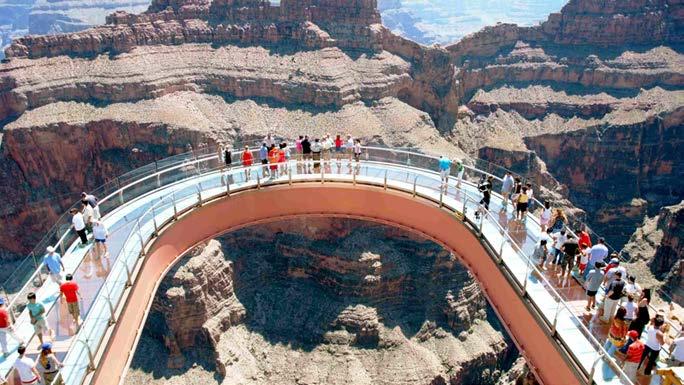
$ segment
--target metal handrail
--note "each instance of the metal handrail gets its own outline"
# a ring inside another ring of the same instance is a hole
[[[110,194],[106,196],[106,199],[110,199],[126,189],[138,184],[142,181],[150,179],[172,170],[191,165],[197,166],[200,162],[209,161],[219,158],[218,153],[189,161],[182,164],[163,169],[144,177],[139,180],[129,183]],[[506,231],[500,225],[495,219],[494,224],[503,231],[507,240],[519,250],[521,255],[530,263],[529,257],[524,252],[514,241]],[[541,273],[539,274],[547,284],[548,283],[547,287],[551,288],[553,292],[560,300],[566,309],[570,310],[566,303],[562,299],[558,293],[553,288],[545,277]],[[438,159],[432,156],[418,153],[412,153],[400,150],[390,150],[392,153],[405,153],[414,156],[422,156],[429,159]],[[466,168],[480,174],[491,175],[500,180],[497,176],[488,173],[478,169],[466,166]],[[155,203],[139,217],[141,217],[148,214],[158,204],[164,200],[163,197],[160,201]],[[368,163],[388,164],[392,166],[398,165],[395,163],[368,161]],[[216,169],[211,169],[199,174],[199,175],[204,176],[216,171]],[[249,167],[250,169],[255,168],[258,176],[258,170],[263,168],[263,165],[256,165]],[[590,332],[586,334],[592,337],[596,345],[602,349],[602,346],[598,343]],[[401,166],[419,170],[424,173],[426,170],[420,168],[402,165]],[[124,243],[124,247],[130,240],[132,232],[131,232]],[[388,151],[388,150],[374,147],[365,147],[368,149],[374,149]],[[68,231],[60,238],[60,242],[65,238],[69,231]],[[474,199],[469,194],[465,194],[467,199]],[[582,322],[578,322],[584,329],[588,331],[584,326]],[[244,170],[244,167],[234,167],[237,169]],[[326,163],[328,161],[320,160],[322,164]],[[356,183],[356,173],[354,173],[354,180]],[[325,174],[321,174],[322,179],[325,178]],[[576,318],[577,318],[572,311],[569,312]],[[536,268],[533,267],[534,271],[539,272]],[[534,218],[531,214],[528,214],[529,217]],[[432,170],[428,172],[435,174]],[[493,215],[488,212],[488,216]],[[102,199],[101,203],[106,200]],[[287,163],[293,163],[291,161]],[[464,181],[466,183],[470,182]],[[175,200],[175,195],[173,199]],[[477,200],[472,201],[477,202]]]

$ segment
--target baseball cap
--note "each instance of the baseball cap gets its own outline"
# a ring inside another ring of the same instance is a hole
[[[41,344],[41,349],[44,350],[48,350],[52,348],[52,344],[48,342]]]
[[[627,334],[632,340],[636,340],[638,337],[638,332],[634,330],[630,330]]]
[[[619,264],[620,260],[619,262],[619,259],[615,258],[612,258],[610,262],[612,264]]]

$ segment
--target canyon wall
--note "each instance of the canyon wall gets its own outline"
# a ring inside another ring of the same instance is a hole
[[[182,357],[196,357],[197,351],[210,346],[214,352],[214,367],[206,367],[233,382],[243,378],[244,383],[294,384],[304,382],[312,384],[411,383],[494,384],[515,359],[516,352],[507,347],[507,338],[500,334],[501,327],[491,313],[477,284],[457,259],[438,246],[400,230],[356,220],[327,218],[305,218],[255,226],[212,240],[194,250],[175,267],[164,280],[156,297],[139,352],[162,340],[169,358],[165,363],[156,359],[157,373],[170,372],[186,378],[189,365]],[[127,382],[156,381],[145,377],[151,362],[138,352]],[[173,369],[162,369],[164,363]]]
[[[470,112],[448,127],[439,127],[467,150],[495,163],[514,166],[514,170],[532,180],[549,182],[549,175],[561,185],[548,185],[560,195],[550,196],[559,206],[567,206],[568,200],[584,212],[579,218],[586,220],[596,232],[605,236],[619,250],[646,215],[654,215],[662,206],[677,203],[684,192],[681,181],[683,109],[684,95],[680,92],[684,83],[681,48],[684,8],[680,1],[612,1],[599,3],[581,0],[573,0],[538,27],[522,27],[512,24],[498,24],[475,33],[446,48],[456,64],[457,96]]]
[[[673,0],[591,2],[573,0],[541,25],[528,28],[506,23],[488,27],[448,47],[425,47],[395,35],[381,25],[375,0],[344,2],[329,0],[283,1],[278,7],[262,0],[156,0],[145,13],[114,12],[105,25],[78,33],[20,38],[6,51],[12,59],[0,68],[0,120],[4,122],[3,170],[21,182],[7,188],[20,204],[63,206],[46,201],[47,197],[93,188],[100,178],[78,177],[72,188],[48,186],[44,171],[20,155],[33,146],[21,131],[50,127],[75,127],[63,137],[77,136],[81,126],[108,125],[97,113],[104,110],[117,113],[116,124],[133,127],[152,125],[168,134],[176,130],[196,132],[195,141],[237,143],[276,131],[289,138],[303,132],[352,132],[371,143],[411,146],[434,152],[480,156],[497,163],[510,164],[542,185],[539,189],[561,206],[571,207],[570,198],[594,228],[619,248],[646,214],[653,215],[662,205],[675,203],[682,190],[679,174],[684,76],[678,31],[682,24],[682,4]],[[89,141],[83,145],[96,170],[104,162],[99,156],[111,146],[98,146]],[[244,101],[255,100],[262,115],[240,116]],[[7,228],[24,222],[25,212],[18,211],[2,220]],[[154,150],[151,159],[177,151],[174,147]],[[54,164],[62,164],[61,154],[43,153],[44,163],[54,156]],[[152,107],[156,121],[136,110]],[[604,184],[627,183],[624,188],[604,188]],[[177,108],[194,118],[183,120]],[[594,154],[619,162],[601,162]],[[183,103],[199,103],[198,108],[187,108]],[[66,181],[71,178],[54,174],[50,177]],[[132,163],[127,155],[120,170]],[[172,106],[164,111],[162,100]]]
[[[658,215],[646,218],[641,226],[634,233],[625,246],[625,251],[636,266],[647,268],[665,292],[669,294],[676,303],[682,303],[684,299],[684,254],[682,227],[684,219],[684,201],[678,204],[661,208]]]

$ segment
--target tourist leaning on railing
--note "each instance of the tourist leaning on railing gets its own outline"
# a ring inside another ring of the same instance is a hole
[[[47,269],[50,277],[55,283],[60,284],[62,279],[62,273],[65,269],[62,260],[61,255],[55,251],[55,247],[49,245],[46,250],[47,252],[44,258],[43,262]]]

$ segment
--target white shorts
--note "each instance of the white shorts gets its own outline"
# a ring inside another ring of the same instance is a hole
[[[449,170],[440,170],[440,175],[442,179],[446,179],[449,175]]]

